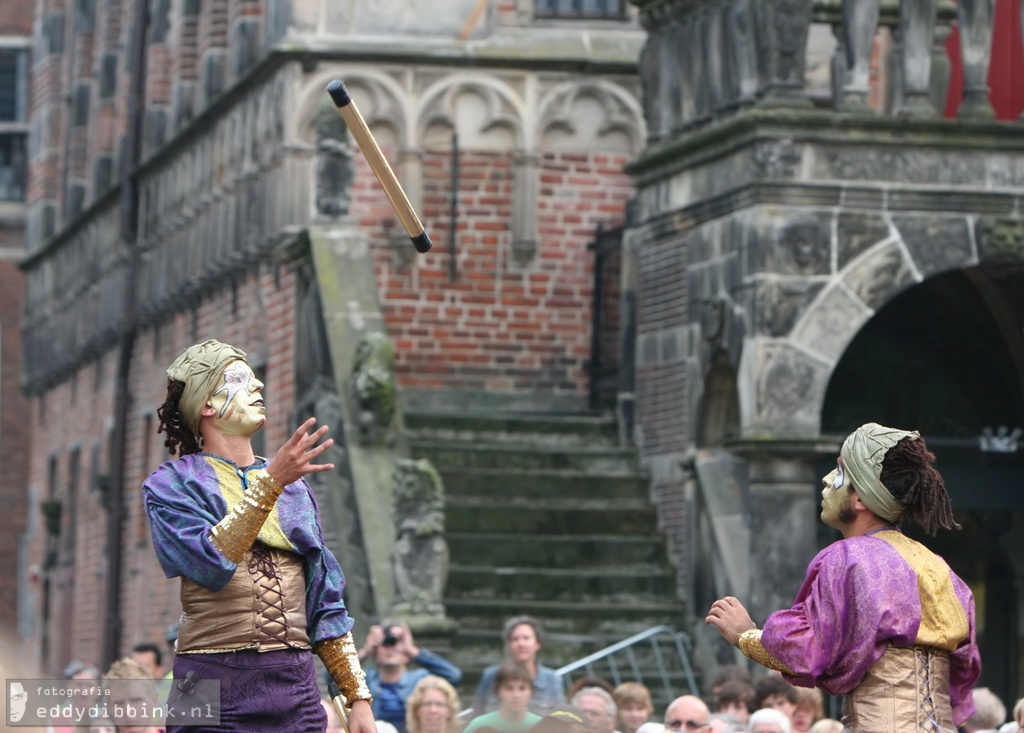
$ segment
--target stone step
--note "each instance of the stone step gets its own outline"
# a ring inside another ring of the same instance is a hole
[[[480,442],[472,443],[457,443],[435,440],[419,440],[410,443],[411,452],[417,458],[429,458],[442,475],[452,468],[490,468],[510,470],[567,470],[591,473],[636,476],[639,472],[635,451],[631,449],[611,447],[563,447],[555,445],[512,445]]]
[[[659,535],[650,533],[637,536],[584,533],[569,535],[465,532],[451,531],[446,534],[452,558],[472,558],[474,562],[498,565],[507,564],[512,557],[519,567],[615,567],[634,565],[659,565],[668,561],[663,539]]]
[[[474,631],[501,629],[504,621],[516,615],[527,614],[539,619],[548,638],[563,634],[584,643],[597,638],[618,641],[657,625],[666,624],[681,624],[684,618],[682,602],[669,599],[649,602],[612,603],[605,604],[494,598],[490,599],[446,597],[445,602],[448,613],[460,622],[460,630],[455,642]]]
[[[631,499],[602,500],[544,499],[509,497],[477,497],[455,496],[446,499],[446,526],[449,531],[458,532],[534,533],[543,535],[585,533],[649,534],[656,525],[655,512],[646,501]]]
[[[608,417],[583,415],[471,414],[452,412],[407,412],[404,416],[405,433],[413,441],[425,439],[467,442],[473,442],[485,435],[488,442],[501,443],[539,443],[580,446],[615,446],[619,442],[616,422]]]
[[[582,473],[568,470],[475,468],[445,467],[443,473],[445,491],[448,496],[465,495],[498,495],[528,497],[633,498],[647,501],[649,494],[648,483],[645,478],[619,474]]]
[[[571,567],[559,568],[540,568],[477,566],[451,566],[447,587],[449,595],[464,600],[476,598],[491,599],[506,598],[524,600],[569,601],[596,603],[627,603],[643,601],[657,602],[673,592],[673,575],[664,568],[645,566],[613,569],[605,568],[586,570]]]

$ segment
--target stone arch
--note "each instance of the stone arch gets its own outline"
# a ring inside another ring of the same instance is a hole
[[[536,136],[538,146],[545,147],[545,140],[552,136],[551,145],[563,149],[568,145],[592,150],[604,140],[605,145],[635,155],[642,149],[645,139],[645,126],[642,108],[637,98],[623,87],[608,81],[587,79],[562,83],[547,92],[539,103]],[[625,139],[625,145],[614,143],[615,135]]]
[[[901,293],[941,273],[974,266],[979,262],[972,219],[962,215],[888,214],[879,225],[858,228],[848,222],[862,217],[846,213],[839,215],[837,227],[848,226],[860,236],[839,234],[832,271],[815,297],[798,316],[787,338],[755,338],[745,347],[740,367],[750,378],[740,381],[744,432],[775,431],[814,436],[821,432],[821,416],[828,384],[837,363],[865,324]]]
[[[450,130],[454,128],[459,132],[461,146],[466,148],[503,150],[522,149],[527,143],[523,121],[524,104],[520,97],[507,85],[493,77],[469,74],[452,74],[429,87],[421,94],[416,120],[417,141],[424,147],[428,146],[439,128]]]
[[[344,69],[331,68],[311,75],[298,92],[296,110],[288,120],[286,139],[301,141],[308,144],[314,143],[317,117],[330,101],[326,88],[329,82],[338,78],[342,79],[366,122],[381,144],[394,143],[400,147],[409,146],[411,129],[408,96],[394,78],[382,71],[362,68]]]

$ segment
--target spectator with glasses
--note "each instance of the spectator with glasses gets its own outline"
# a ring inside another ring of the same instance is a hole
[[[665,733],[707,733],[709,729],[709,722],[710,712],[706,704],[698,697],[691,695],[685,695],[675,699],[668,707],[665,714]]]
[[[366,670],[366,684],[373,697],[372,710],[376,721],[385,721],[393,725],[401,733],[405,732],[407,719],[406,702],[418,682],[429,675],[435,675],[456,686],[461,681],[462,673],[460,669],[447,660],[416,645],[413,635],[407,624],[386,624],[371,626],[364,644],[358,653],[360,660],[373,656],[374,665]],[[408,668],[413,663],[418,667],[413,669]]]

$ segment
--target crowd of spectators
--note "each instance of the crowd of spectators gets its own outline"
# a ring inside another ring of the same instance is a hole
[[[463,672],[444,657],[419,646],[407,624],[373,625],[359,654],[366,671],[379,733],[843,733],[843,723],[825,716],[825,702],[819,690],[791,686],[776,672],[752,679],[744,666],[721,665],[711,680],[709,702],[694,695],[683,695],[671,701],[659,717],[647,686],[632,680],[615,686],[600,677],[582,677],[570,685],[538,660],[544,634],[536,619],[522,615],[508,620],[503,630],[505,659],[484,669],[469,707],[463,710],[458,689]],[[137,703],[158,699],[155,682],[168,679],[159,646],[141,643],[126,657],[114,663],[104,675],[93,665],[74,661],[64,672],[69,682],[81,685],[119,681],[119,690]],[[963,724],[963,733],[1019,733],[1024,722],[1024,698],[1017,701],[1007,722],[1007,708],[990,689],[979,686],[973,693],[976,712]],[[76,727],[52,723],[47,733],[64,733],[83,729],[91,733],[159,733],[161,728],[142,722],[123,721],[118,726],[106,716]],[[321,701],[328,715],[327,733],[342,733],[345,729],[328,695]]]

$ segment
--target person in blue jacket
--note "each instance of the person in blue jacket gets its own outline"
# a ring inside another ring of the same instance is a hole
[[[389,722],[401,733],[406,730],[406,701],[418,681],[429,675],[437,675],[457,687],[462,677],[462,671],[449,661],[416,645],[411,631],[406,624],[371,625],[364,644],[359,652],[360,661],[372,657],[375,665],[366,670],[366,683],[373,698],[372,709],[375,720]],[[409,664],[415,664],[416,668],[410,669]]]

